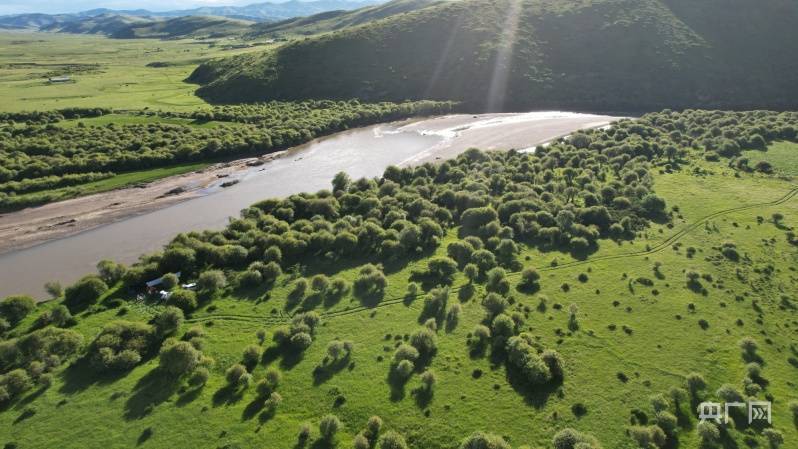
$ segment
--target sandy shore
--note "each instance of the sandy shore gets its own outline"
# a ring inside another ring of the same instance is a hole
[[[32,246],[43,242],[68,236],[90,229],[162,208],[197,197],[207,189],[235,179],[237,175],[246,171],[254,164],[266,163],[282,154],[274,153],[260,158],[251,158],[213,165],[203,170],[166,178],[140,186],[124,188],[29,208],[14,212],[0,215],[0,254],[6,253]]]
[[[224,164],[219,164],[200,171],[163,179],[140,187],[131,187],[73,199],[0,215],[0,254],[9,253],[45,242],[66,237],[101,226],[160,209],[207,194],[208,189],[242,176],[256,164],[265,164],[278,157],[300,151],[315,141],[292,150],[266,155],[259,159],[244,159]],[[411,165],[442,160],[456,156],[466,149],[474,147],[485,150],[512,149],[523,149],[546,142],[580,129],[602,126],[618,119],[614,117],[557,112],[533,112],[517,114],[452,115],[428,119],[413,119],[396,124],[393,132],[418,134],[439,137],[439,142],[403,161],[399,165]]]

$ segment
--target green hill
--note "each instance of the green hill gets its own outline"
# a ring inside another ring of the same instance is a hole
[[[166,20],[155,20],[133,24],[112,34],[111,37],[120,38],[173,38],[196,37],[215,37],[239,35],[249,31],[251,26],[254,22],[221,17],[203,16],[185,16]]]
[[[279,99],[357,97],[370,100],[427,98],[461,100],[476,108],[501,109],[526,109],[536,107],[582,108],[610,110],[642,110],[665,107],[759,107],[786,108],[798,105],[798,3],[784,0],[706,0],[698,3],[684,0],[465,0],[435,4],[421,9],[291,43],[275,51],[210,62],[199,67],[190,80],[204,84],[197,93],[210,101],[227,102]]]

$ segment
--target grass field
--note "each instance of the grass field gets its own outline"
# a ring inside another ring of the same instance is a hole
[[[773,424],[789,442],[798,440],[798,431],[786,403],[797,398],[794,381],[798,370],[789,360],[795,360],[796,312],[793,306],[798,255],[785,238],[785,230],[798,225],[798,198],[791,181],[747,174],[737,177],[723,162],[715,163],[695,159],[691,166],[677,172],[655,174],[655,190],[680,212],[672,227],[653,225],[632,244],[600,241],[600,250],[581,262],[566,254],[523,249],[521,260],[542,272],[542,291],[528,295],[512,289],[513,307],[526,315],[525,330],[535,335],[545,347],[554,348],[566,359],[565,382],[557,391],[525,394],[511,386],[504,366],[469,351],[466,337],[483,316],[481,285],[472,298],[462,297],[463,313],[456,328],[438,332],[438,354],[431,363],[439,379],[431,400],[413,394],[419,383],[417,375],[398,391],[386,381],[395,338],[416,331],[422,302],[403,299],[410,271],[423,263],[418,261],[388,275],[389,288],[379,308],[367,308],[351,297],[329,306],[319,305],[323,320],[312,345],[301,358],[287,359],[267,354],[252,373],[257,380],[268,366],[279,367],[285,376],[279,390],[284,399],[275,417],[262,416],[252,388],[237,396],[224,391],[224,368],[240,360],[243,347],[257,342],[256,330],[272,330],[296,310],[287,305],[287,278],[265,296],[260,290],[222,298],[196,312],[182,327],[201,326],[207,333],[203,352],[217,360],[209,381],[202,390],[188,390],[150,375],[159,362],[151,359],[120,378],[98,379],[73,368],[57,378],[51,388],[31,394],[0,415],[1,443],[14,442],[20,447],[180,447],[187,441],[203,442],[203,447],[295,447],[299,425],[308,421],[315,430],[319,417],[330,411],[340,417],[345,426],[337,437],[337,447],[347,447],[371,414],[381,415],[387,428],[401,431],[413,448],[433,447],[450,448],[478,428],[504,436],[514,447],[549,448],[555,430],[570,426],[593,433],[606,448],[631,449],[638,446],[624,433],[634,413],[653,416],[648,397],[684,384],[685,376],[692,371],[703,373],[711,393],[724,383],[738,385],[746,370],[737,341],[749,335],[759,342],[768,394],[774,396]],[[355,342],[350,364],[323,378],[314,377],[314,367],[323,359],[328,342],[339,338]],[[698,448],[695,412],[682,403],[678,448]],[[119,310],[83,314],[75,328],[90,340]],[[686,288],[684,271],[692,269],[711,276],[705,296]],[[146,319],[162,306],[132,301],[125,319]],[[733,447],[767,447],[761,436],[734,434]],[[732,241],[744,259],[736,263],[720,256],[720,245]],[[579,330],[568,329],[568,307],[577,304]],[[355,268],[337,267],[350,282],[355,276]],[[437,252],[441,255],[456,236],[450,232]],[[786,217],[778,226],[769,219],[777,211]],[[778,154],[785,146],[777,144],[771,148]],[[578,403],[587,411],[574,413]],[[460,273],[455,286],[465,283]],[[651,279],[651,286],[636,280]]]
[[[188,110],[206,106],[205,102],[193,94],[197,86],[183,82],[200,62],[212,58],[244,53],[253,49],[222,50],[222,44],[229,42],[221,38],[216,46],[209,45],[214,41],[137,39],[125,40],[95,36],[28,32],[24,33],[0,32],[0,99],[0,111],[52,110],[68,107],[102,107],[118,109],[139,109]],[[74,82],[49,85],[47,77],[69,75]],[[147,67],[152,63],[167,63],[162,67]]]
[[[794,177],[798,176],[798,145],[787,142],[780,142],[769,147],[767,151],[758,151],[756,150],[743,152],[743,156],[749,158],[750,162],[750,166],[754,166],[761,161],[766,161],[772,164],[776,172],[782,175],[790,177]]]

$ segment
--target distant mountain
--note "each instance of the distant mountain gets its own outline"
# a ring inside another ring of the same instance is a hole
[[[338,10],[325,12],[305,17],[299,17],[273,23],[264,23],[253,26],[253,31],[257,34],[300,34],[307,35],[336,30],[358,25],[427,7],[445,0],[398,0],[373,6],[369,6],[352,11]]]
[[[26,29],[39,30],[46,29],[50,31],[59,30],[66,32],[82,32],[68,30],[95,29],[101,28],[105,25],[97,25],[96,22],[107,21],[110,16],[123,16],[117,21],[124,21],[131,17],[162,18],[173,18],[191,16],[214,16],[262,22],[272,22],[334,10],[347,11],[381,3],[381,0],[326,0],[306,1],[292,0],[284,3],[258,3],[245,6],[227,6],[209,7],[161,12],[155,12],[142,9],[132,10],[116,10],[101,8],[70,14],[24,14],[0,16],[0,29],[15,30]],[[89,22],[84,25],[78,22]],[[107,26],[113,29],[112,23]]]
[[[367,100],[444,99],[463,101],[475,109],[505,110],[539,108],[563,108],[621,110],[703,107],[734,108],[798,108],[798,2],[792,0],[462,0],[432,4],[409,12],[293,42],[271,51],[207,62],[196,69],[190,80],[204,84],[197,93],[213,102],[231,102],[320,98],[359,98]],[[344,15],[328,17],[331,21],[341,20]],[[402,2],[387,2],[385,9]]]

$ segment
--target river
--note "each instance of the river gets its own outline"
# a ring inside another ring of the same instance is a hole
[[[28,294],[44,298],[43,283],[56,280],[66,285],[95,270],[96,263],[104,258],[130,264],[142,254],[157,250],[178,233],[194,230],[221,228],[244,208],[262,199],[330,188],[331,177],[343,170],[353,178],[379,176],[388,165],[409,165],[453,157],[471,146],[486,149],[526,149],[579,129],[607,125],[617,117],[557,112],[535,112],[517,114],[458,115],[379,125],[348,131],[314,141],[288,151],[282,156],[260,167],[254,167],[237,175],[239,183],[229,188],[211,187],[200,196],[175,205],[28,248],[0,255],[0,298],[13,294]]]

